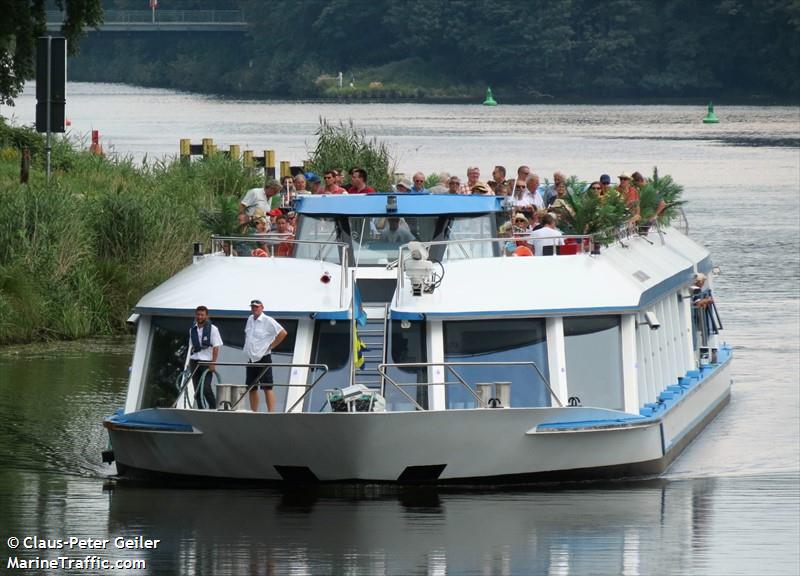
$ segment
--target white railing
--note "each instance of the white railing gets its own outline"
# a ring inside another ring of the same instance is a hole
[[[344,306],[349,299],[349,275],[348,270],[349,264],[348,245],[341,242],[301,240],[294,239],[288,234],[266,234],[262,236],[212,236],[212,243],[211,256],[238,257],[288,258],[323,261],[340,267],[340,306]],[[237,247],[246,246],[246,254],[238,254]]]

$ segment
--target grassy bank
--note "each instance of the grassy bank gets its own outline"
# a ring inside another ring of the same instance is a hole
[[[59,139],[53,154],[53,176],[49,186],[45,181],[43,146],[40,136],[30,130],[9,127],[0,118],[0,344],[53,339],[68,339],[121,332],[131,308],[141,295],[189,263],[192,241],[205,241],[210,235],[197,218],[199,210],[215,206],[219,197],[231,195],[238,197],[248,188],[261,183],[261,178],[222,156],[184,166],[177,162],[151,162],[140,167],[127,158],[100,158]],[[25,143],[32,149],[33,163],[29,184],[19,184],[20,146]]]

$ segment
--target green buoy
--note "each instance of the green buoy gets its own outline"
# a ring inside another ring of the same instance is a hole
[[[485,101],[484,99],[483,105],[488,106],[496,106],[497,104],[493,97],[492,92],[490,87],[487,88],[486,96]]]
[[[719,122],[719,121],[714,112],[713,102],[709,102],[708,107],[707,115],[703,119],[703,123],[708,124],[715,124]]]

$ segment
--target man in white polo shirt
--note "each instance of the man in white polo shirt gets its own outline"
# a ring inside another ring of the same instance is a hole
[[[215,409],[216,405],[215,395],[213,391],[212,374],[215,370],[215,364],[217,360],[220,348],[223,344],[218,328],[212,324],[208,317],[208,307],[200,305],[195,309],[195,322],[190,329],[190,361],[189,368],[192,372],[192,379],[195,390],[195,407]],[[206,374],[201,388],[200,383],[203,372]],[[212,362],[208,365],[199,365],[198,362]]]
[[[540,221],[544,226],[532,232],[530,236],[533,240],[534,251],[536,256],[547,255],[554,255],[556,252],[556,247],[565,244],[561,238],[563,234],[560,230],[556,228],[556,218],[552,213],[547,213],[542,217]]]
[[[266,364],[271,364],[271,350],[277,347],[287,335],[286,330],[273,318],[263,313],[263,304],[259,299],[251,300],[250,306],[252,314],[248,318],[245,329],[245,336],[244,351],[248,358],[249,363]],[[273,379],[271,366],[267,367],[265,371],[263,366],[247,366],[246,371],[247,386],[253,385],[249,393],[251,408],[254,412],[258,412],[258,388],[263,388],[268,412],[274,411],[275,397],[272,389]]]

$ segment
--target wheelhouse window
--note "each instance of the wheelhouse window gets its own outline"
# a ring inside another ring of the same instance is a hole
[[[331,263],[340,264],[341,257],[339,248],[331,243],[340,241],[341,233],[334,218],[326,217],[315,217],[303,215],[298,220],[298,228],[296,232],[296,240],[303,240],[312,242],[306,244],[302,243],[296,244],[294,248],[295,258],[322,260]]]
[[[352,260],[362,266],[383,266],[397,259],[400,246],[414,240],[425,242],[455,239],[487,239],[495,236],[495,214],[486,214],[461,216],[447,215],[425,216],[396,216],[322,217],[303,215],[298,224],[297,239],[318,242],[342,242],[350,246]],[[499,253],[490,242],[464,243],[451,246],[433,246],[430,251],[431,257],[437,260],[448,259],[458,259],[493,256]],[[321,259],[331,262],[338,262],[333,255],[337,250],[332,246],[300,245],[296,247],[296,257],[303,258]]]
[[[536,318],[506,319],[444,322],[444,354],[446,362],[476,363],[481,362],[533,362],[545,378],[548,373],[547,350],[545,320]],[[474,391],[478,383],[510,382],[511,407],[551,406],[551,396],[546,384],[531,365],[501,366],[497,365],[473,366],[463,364],[452,367]],[[475,397],[461,385],[451,384],[446,387],[446,408],[473,408],[477,403]],[[447,382],[458,381],[452,374],[446,372]]]
[[[189,318],[163,317],[153,317],[151,324],[151,336],[147,359],[141,408],[162,407],[172,407],[178,399],[182,381],[181,374],[187,364],[189,345],[189,331],[194,321]],[[223,343],[218,358],[218,362],[246,363],[248,359],[243,351],[246,319],[212,318],[212,322],[219,330]],[[292,362],[296,334],[297,320],[276,319],[287,331],[288,335],[272,353],[273,364],[288,364]],[[220,382],[228,384],[245,384],[245,366],[218,366],[217,370]],[[275,384],[288,384],[290,369],[275,367],[272,372]],[[287,393],[287,387],[276,386],[274,390],[276,395],[276,405],[280,408],[284,406]],[[249,408],[249,402],[245,399],[245,406]],[[262,408],[265,402],[261,399]]]
[[[583,317],[565,318],[563,322],[567,372],[567,384],[570,397],[578,396],[582,405],[624,410],[620,316],[592,316]]]

